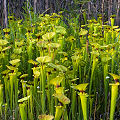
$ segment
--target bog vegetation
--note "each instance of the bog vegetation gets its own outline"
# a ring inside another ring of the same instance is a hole
[[[101,15],[97,20],[93,19],[87,21],[84,13],[84,24],[80,26],[78,18],[74,18],[68,19],[68,24],[66,25],[63,20],[62,12],[57,13],[59,14],[54,13],[50,14],[40,14],[38,17],[31,13],[31,19],[27,16],[25,16],[25,20],[18,20],[12,16],[8,16],[9,23],[8,28],[5,28],[0,31],[0,116],[2,120],[8,120],[12,119],[19,120],[69,120],[80,120],[97,119],[106,120],[110,118],[110,120],[118,119],[120,114],[120,101],[118,93],[119,89],[118,88],[119,84],[120,64],[120,30],[119,26],[114,26],[114,15],[110,17],[111,21],[111,25],[107,25],[107,22],[103,24]]]

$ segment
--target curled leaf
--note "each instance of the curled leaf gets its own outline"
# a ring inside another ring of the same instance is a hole
[[[8,66],[6,65],[9,70],[15,70],[18,69],[12,66]]]
[[[28,76],[28,74],[24,74],[20,76],[20,78],[24,78]]]
[[[34,65],[37,65],[39,63],[31,59],[27,61],[29,62],[27,63],[30,63]]]
[[[67,68],[65,66],[61,65],[57,65],[58,70],[62,72],[66,72],[67,70]]]
[[[29,96],[19,99],[18,102],[21,103],[28,100],[30,98],[30,94]]]
[[[9,43],[7,42],[9,41],[0,39],[0,46],[4,46],[5,45]]]
[[[80,84],[75,86],[71,86],[72,88],[77,89],[80,91],[85,91],[88,85],[88,83],[82,83],[84,84]]]
[[[34,77],[37,78],[40,76],[40,73],[38,68],[32,68],[33,70]]]
[[[86,30],[81,28],[81,30],[79,34],[80,35],[85,35],[89,32]]]
[[[8,62],[13,65],[13,66],[20,62],[20,59],[16,59]]]
[[[57,76],[57,77],[52,79],[50,82],[50,84],[52,84],[56,86],[60,85],[60,84],[64,78],[64,76]]]
[[[60,47],[60,44],[58,43],[51,43],[49,44],[48,45],[48,46],[55,49],[56,47],[56,49]]]
[[[64,27],[60,26],[55,26],[56,30],[56,33],[66,34],[66,29]]]
[[[108,73],[114,78],[112,79],[116,80],[120,79],[120,76],[112,73]]]
[[[50,40],[55,36],[55,32],[49,32],[47,33],[42,36],[43,40]]]
[[[75,40],[74,36],[70,36],[65,40],[71,42],[75,41]]]
[[[11,46],[7,46],[9,47],[5,47],[3,50],[2,48],[2,52],[3,52],[11,48]]]
[[[38,118],[40,120],[50,120],[54,119],[54,116],[50,115],[48,115],[42,114],[44,115],[39,115]]]
[[[51,61],[51,57],[47,56],[42,56],[44,57],[37,57],[36,60],[37,61],[40,63],[46,63]]]
[[[56,93],[59,94],[64,94],[64,87],[57,87],[59,88],[55,88]]]
[[[102,56],[101,61],[105,63],[109,61],[111,58],[112,57],[103,57]]]
[[[11,31],[10,30],[9,28],[5,28],[2,30],[6,33],[7,31],[7,33]]]
[[[53,94],[54,97],[58,98],[59,101],[64,104],[69,104],[70,103],[70,99],[68,98],[63,94]]]

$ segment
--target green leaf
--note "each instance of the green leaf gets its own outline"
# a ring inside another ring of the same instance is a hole
[[[114,26],[111,28],[115,29],[120,27],[119,26]]]
[[[32,68],[33,70],[34,77],[37,78],[40,76],[39,68],[34,68],[36,67]]]
[[[115,13],[114,15],[111,15],[110,18],[115,18],[116,17]]]
[[[65,66],[61,65],[57,65],[57,69],[58,67],[59,71],[66,72],[67,70],[67,68]]]
[[[27,101],[30,97],[30,95],[28,96],[18,100],[18,102],[22,102]]]
[[[91,43],[91,45],[94,49],[95,46],[95,48],[99,48],[101,46],[97,43]]]
[[[53,48],[59,48],[61,45],[58,43],[51,43],[47,45],[50,47]]]
[[[38,43],[37,41],[37,46],[41,48],[46,48],[46,50],[48,46],[47,45],[48,43],[44,41],[39,41]]]
[[[47,56],[42,56],[44,57],[37,57],[36,60],[37,61],[40,63],[46,63],[51,61],[51,57]]]
[[[15,48],[14,50],[14,54],[18,54],[17,55],[22,53],[22,47],[18,48]]]
[[[65,40],[71,42],[72,42],[76,40],[74,37],[75,36],[70,36]]]
[[[112,57],[102,57],[101,61],[105,63],[109,61],[111,58]]]
[[[114,30],[118,32],[120,31],[120,28],[116,29]]]
[[[12,66],[8,66],[6,65],[8,69],[13,70],[15,70],[18,69]]]
[[[72,88],[77,89],[80,91],[83,91],[81,90],[85,91],[88,85],[88,83],[82,83],[84,84],[80,84],[75,86],[71,86]]]
[[[2,74],[7,74],[11,71],[9,70],[6,70],[2,71]]]
[[[50,82],[50,84],[52,84],[56,86],[60,85],[60,84],[64,78],[64,76],[57,76],[57,77],[52,79]]]
[[[108,73],[114,78],[112,79],[116,80],[120,79],[120,76],[112,73]]]
[[[64,56],[68,56],[67,52],[58,52],[58,54],[63,54]]]
[[[66,34],[66,29],[64,27],[60,26],[55,26],[56,30],[56,33]]]
[[[53,68],[56,68],[57,70],[57,65],[56,65],[52,63],[48,63],[49,66]]]
[[[110,83],[109,85],[113,86],[117,86],[120,85],[120,83],[118,82],[114,83]]]
[[[56,65],[52,63],[47,64],[51,67],[56,69],[62,72],[66,72],[67,70],[67,68],[65,66],[61,65]]]
[[[37,65],[39,63],[31,59],[27,61],[29,62],[27,63],[30,63],[34,65]]]
[[[2,48],[2,52],[3,52],[11,48],[11,46],[7,46],[9,47],[5,47],[3,50]]]
[[[64,94],[64,87],[57,87],[56,89],[55,87],[56,94]]]
[[[1,107],[3,103],[3,84],[0,84],[0,110],[1,108]]]
[[[4,40],[0,39],[0,46],[3,46],[8,44],[9,42],[6,40]]]
[[[97,56],[99,56],[99,52],[95,51],[92,51],[91,54]]]
[[[19,47],[24,45],[24,42],[22,41],[18,42],[15,42],[15,46],[17,47],[18,45]]]
[[[2,68],[2,65],[0,65],[0,68]]]
[[[39,115],[38,118],[40,120],[50,120],[54,119],[54,116],[50,115],[48,115],[42,114],[44,115]]]
[[[70,99],[65,96],[66,95],[60,94],[53,94],[54,97],[58,98],[59,101],[64,104],[69,104],[70,103]]]
[[[8,28],[4,28],[3,31],[6,32],[10,32],[10,29]]]
[[[24,74],[20,76],[20,78],[24,78],[28,76],[28,74]]]
[[[80,35],[85,35],[89,32],[86,30],[81,28],[81,30],[79,34]]]
[[[20,59],[16,59],[8,62],[13,65],[13,66],[20,62]]]
[[[55,36],[55,32],[49,32],[47,33],[42,36],[43,40],[50,40]]]

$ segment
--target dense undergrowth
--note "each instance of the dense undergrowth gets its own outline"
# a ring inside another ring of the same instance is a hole
[[[51,119],[60,120],[73,120],[102,119],[106,120],[110,118],[110,120],[117,119],[120,117],[120,102],[118,95],[118,91],[120,68],[120,40],[119,33],[120,29],[119,26],[114,26],[114,16],[111,16],[111,25],[102,24],[102,20],[101,15],[97,20],[93,19],[84,22],[87,24],[79,26],[79,22],[77,18],[68,19],[68,25],[65,24],[63,20],[62,11],[58,14],[54,13],[49,15],[47,14],[40,14],[39,17],[33,16],[30,20],[27,16],[24,20],[15,20],[14,16],[9,16],[9,23],[8,27],[0,31],[0,116],[2,120],[16,119],[17,120],[53,120]]]

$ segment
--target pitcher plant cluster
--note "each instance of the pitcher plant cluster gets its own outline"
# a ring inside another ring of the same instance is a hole
[[[120,30],[119,26],[114,26],[114,14],[111,18],[111,25],[107,25],[107,22],[103,24],[101,15],[96,21],[95,19],[89,20],[85,20],[85,24],[79,25],[79,21],[77,18],[67,19],[67,24],[63,21],[64,17],[60,11],[58,14],[54,13],[50,14],[41,14],[37,16],[32,15],[32,19],[27,18],[18,20],[13,16],[9,16],[9,23],[8,28],[5,28],[0,31],[0,118],[5,120],[9,119],[22,120],[70,120],[70,119],[75,120],[75,119],[82,120],[82,119],[87,120],[91,118],[98,119],[108,119],[113,120],[118,117],[120,106],[118,97],[119,89],[120,59]]]

